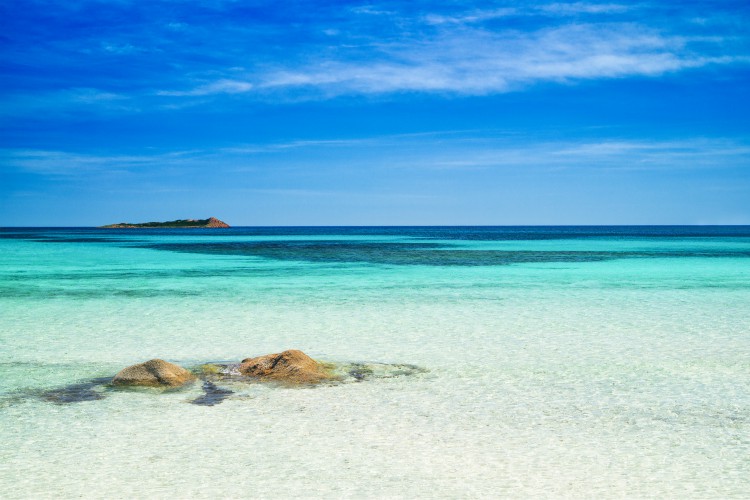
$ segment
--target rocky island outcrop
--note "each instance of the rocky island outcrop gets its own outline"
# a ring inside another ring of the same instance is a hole
[[[112,229],[129,228],[229,228],[230,226],[224,222],[214,217],[210,217],[207,219],[183,219],[171,221],[161,222],[133,223],[120,223],[100,226],[100,228]]]

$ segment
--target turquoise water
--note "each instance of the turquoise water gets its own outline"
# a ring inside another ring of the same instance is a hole
[[[234,228],[227,230],[0,229],[0,490],[6,498],[247,497],[260,489],[276,496],[439,497],[750,497],[750,227],[538,227],[534,228]],[[228,362],[291,348],[301,349],[316,358],[337,363],[410,364],[421,368],[413,373],[297,390],[231,381],[224,385],[234,393],[215,407],[190,404],[203,393],[199,384],[177,392],[115,391],[100,385],[94,389],[100,399],[66,403],[50,397],[50,391],[112,375],[125,366],[159,356],[189,368],[208,361]]]

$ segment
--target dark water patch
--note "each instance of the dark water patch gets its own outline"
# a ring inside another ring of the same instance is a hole
[[[430,227],[398,228],[407,232],[411,237],[429,239],[479,241],[520,241],[584,239],[623,239],[705,238],[750,237],[750,226],[457,226],[455,227]]]
[[[241,266],[216,268],[201,268],[187,269],[183,268],[165,269],[135,269],[104,271],[92,271],[83,269],[79,271],[30,271],[22,270],[10,272],[0,272],[0,281],[16,282],[24,282],[44,280],[71,281],[109,280],[116,281],[125,281],[135,279],[165,279],[231,277],[242,275],[263,276],[277,276],[281,273],[288,272],[299,272],[299,267],[290,266],[282,269],[278,265],[268,269],[262,268]]]
[[[40,237],[39,235],[35,234],[13,233],[6,233],[0,232],[0,239],[28,240],[34,240]]]
[[[203,395],[189,402],[193,404],[204,406],[213,406],[221,403],[234,392],[230,390],[218,387],[213,382],[206,380],[202,386],[204,393]]]
[[[124,298],[146,298],[169,297],[188,297],[205,295],[203,291],[180,289],[116,289],[105,287],[80,289],[70,288],[20,286],[0,286],[0,298],[31,299],[58,299],[62,298],[81,299]],[[224,291],[212,288],[211,292],[215,294]]]
[[[66,238],[52,237],[47,238],[34,240],[37,241],[55,243],[109,243],[114,242],[119,243],[123,241],[122,239],[101,237],[100,238],[74,237]],[[133,240],[127,240],[130,242]]]
[[[173,232],[166,230],[160,231],[159,235],[175,234],[201,238],[216,235],[229,236],[278,237],[291,236],[295,237],[316,236],[360,236],[364,237],[379,236],[421,239],[484,241],[510,241],[609,238],[728,238],[741,237],[750,238],[750,226],[743,226],[379,226],[339,227],[236,227],[210,232],[193,231]],[[158,234],[152,232],[143,234]]]
[[[101,237],[60,237],[41,236],[34,238],[27,238],[32,241],[47,243],[121,243],[124,241],[132,242],[132,240],[125,240],[117,238]]]
[[[218,235],[225,236],[281,237],[288,236],[298,237],[313,236],[380,236],[425,239],[487,241],[510,241],[603,238],[711,238],[741,237],[750,238],[750,226],[743,226],[371,226],[261,227],[233,227],[228,229],[208,230],[181,230],[177,229],[155,230],[142,230],[141,234],[154,235],[173,235],[188,236],[200,238]],[[122,233],[113,232],[112,235],[121,235]]]
[[[729,250],[683,249],[656,251],[556,251],[521,250],[517,251],[501,250],[466,250],[443,244],[419,242],[414,243],[330,241],[295,241],[253,242],[160,243],[144,246],[157,250],[214,255],[243,256],[280,260],[320,263],[359,263],[395,265],[452,266],[491,266],[533,263],[574,263],[603,261],[627,258],[684,258],[688,257],[745,258],[750,257],[750,250]]]
[[[195,228],[144,229],[110,230],[98,228],[0,228],[0,239],[39,239],[60,241],[79,238],[97,241],[134,241],[133,236],[139,237],[143,236],[163,238],[173,236],[187,236],[198,239],[209,239],[216,236],[229,237],[251,237],[360,236],[378,236],[426,239],[478,241],[513,241],[598,238],[634,238],[638,239],[667,238],[750,238],[750,226],[692,226],[422,226],[292,227],[235,227],[223,229]]]
[[[684,248],[692,242],[704,242],[719,238],[750,245],[750,226],[519,226],[493,227],[459,226],[455,227],[360,227],[252,228],[244,227],[214,230],[198,229],[164,229],[126,230],[128,238],[123,236],[123,230],[112,231],[90,228],[68,228],[0,229],[0,237],[60,243],[111,244],[129,248],[139,248],[219,256],[239,256],[320,264],[361,263],[384,265],[471,266],[492,266],[531,263],[568,263],[591,262],[627,258],[682,258],[687,257],[750,258],[750,249]],[[576,240],[588,238],[609,241],[637,241],[659,239],[668,242],[659,251],[600,251],[474,250],[462,248],[455,243],[476,241]],[[257,238],[266,236],[277,238],[287,236],[285,240],[247,241],[248,237]],[[195,270],[183,270],[183,277],[199,276]],[[176,241],[172,237],[190,235],[190,242]],[[396,238],[401,241],[372,241],[376,238]],[[340,237],[370,238],[351,241]],[[130,238],[141,233],[150,237]],[[212,271],[207,275],[218,275],[223,271]],[[219,235],[222,241],[214,241]]]
[[[24,233],[0,233],[0,239],[9,239],[30,241],[48,243],[105,243],[140,242],[140,240],[136,240],[110,237],[104,236],[99,237],[91,236],[51,236],[42,234]]]
[[[105,396],[101,390],[97,390],[108,385],[112,379],[108,377],[106,378],[98,378],[85,382],[73,384],[49,390],[42,392],[39,396],[42,400],[59,405],[77,403],[104,399]]]

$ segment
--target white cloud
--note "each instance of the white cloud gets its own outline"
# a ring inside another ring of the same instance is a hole
[[[396,12],[388,10],[378,8],[373,5],[364,5],[349,9],[352,13],[361,15],[378,16],[391,16],[396,14]]]
[[[269,153],[282,152],[285,150],[305,148],[336,147],[347,147],[366,144],[372,142],[374,139],[342,139],[338,140],[299,140],[280,143],[273,143],[261,145],[242,145],[220,149],[219,153],[238,154],[246,154]]]
[[[633,6],[618,4],[594,4],[583,2],[575,2],[571,3],[553,3],[536,7],[540,11],[552,14],[568,15],[573,14],[602,14],[619,13],[631,10]]]
[[[477,144],[469,151],[461,149],[454,152],[449,151],[435,159],[426,158],[421,162],[402,165],[430,169],[453,169],[520,168],[562,170],[585,169],[630,171],[635,170],[681,170],[750,167],[750,144],[727,139],[694,138],[689,140],[667,141],[602,139],[598,141],[566,142],[536,142],[517,145],[517,141],[497,143],[493,141]]]
[[[554,3],[539,5],[530,5],[515,7],[507,7],[491,9],[476,9],[450,15],[444,14],[427,14],[422,18],[426,23],[432,25],[455,24],[470,24],[481,23],[511,16],[548,16],[552,17],[594,14],[616,14],[632,10],[634,6],[610,3],[606,4],[594,4],[582,2],[572,3]]]
[[[142,50],[129,43],[124,43],[120,44],[103,42],[101,45],[101,50],[105,52],[119,55],[126,54],[133,54]]]
[[[448,16],[450,15],[430,14],[424,16],[424,21],[429,24],[435,25],[448,24],[467,24],[481,22],[519,14],[519,10],[515,8],[498,8],[500,9],[482,10],[476,10],[458,15]]]
[[[175,31],[183,31],[188,29],[189,25],[185,23],[181,22],[170,22],[165,26],[169,29]]]
[[[14,93],[3,96],[2,103],[0,107],[0,115],[5,117],[22,116],[32,114],[48,116],[60,113],[68,113],[72,111],[91,113],[107,113],[112,111],[123,112],[134,111],[132,96],[125,95],[95,88],[70,88],[45,92],[34,92]]]
[[[347,95],[409,92],[478,95],[519,91],[539,83],[573,83],[584,80],[657,76],[711,65],[748,64],[746,39],[736,32],[702,31],[694,36],[665,31],[680,25],[660,23],[658,17],[650,20],[648,4],[553,2],[488,9],[467,9],[409,15],[379,8],[375,3],[343,11],[344,20],[328,19],[313,28],[315,32],[329,35],[300,45],[288,44],[288,49],[270,56],[260,43],[257,53],[236,48],[250,46],[244,37],[253,35],[240,30],[225,41],[227,49],[212,54],[221,66],[212,63],[198,70],[188,70],[183,84],[172,87],[153,82],[151,88],[140,90],[131,96],[147,108],[154,105],[165,109],[174,109],[206,103],[214,97],[249,94],[254,98],[293,99],[316,99]],[[106,45],[105,49],[111,51],[134,51],[134,46],[123,43]],[[93,97],[71,95],[67,102],[93,102]],[[512,24],[501,21],[510,16],[524,16],[524,21]],[[168,29],[183,28],[182,23],[171,23]],[[629,22],[621,22],[627,10]]]
[[[249,92],[255,87],[251,82],[228,79],[219,79],[219,80],[198,86],[189,90],[184,90],[178,91],[172,90],[168,91],[164,90],[156,92],[158,95],[167,96],[203,96],[221,94],[237,94]]]
[[[328,140],[299,140],[282,143],[244,145],[208,150],[181,150],[130,155],[102,155],[60,151],[6,149],[0,151],[0,163],[3,169],[15,169],[47,176],[62,177],[88,176],[98,174],[147,172],[156,167],[170,167],[175,175],[181,175],[185,169],[203,170],[209,163],[213,169],[226,168],[235,171],[253,165],[255,169],[268,165],[291,165],[301,168],[314,165],[322,159],[338,168],[456,170],[475,170],[496,168],[550,170],[682,170],[750,167],[750,144],[743,140],[699,137],[679,140],[641,140],[608,138],[585,141],[548,141],[517,136],[505,137],[477,136],[455,131]],[[315,149],[315,156],[308,155],[304,148]],[[255,155],[265,155],[262,160]]]
[[[39,150],[1,149],[0,154],[0,163],[5,168],[11,168],[44,175],[65,176],[87,175],[93,172],[101,172],[116,171],[123,172],[132,169],[160,165],[184,163],[188,159],[200,151],[175,151],[150,155],[146,154],[138,155],[103,155],[79,153],[54,150]]]
[[[379,45],[379,52],[368,60],[324,59],[294,68],[285,68],[256,76],[258,89],[290,88],[316,90],[326,95],[354,93],[378,93],[411,91],[468,94],[500,93],[517,90],[539,82],[570,82],[579,80],[641,76],[651,76],[714,64],[725,64],[748,59],[726,55],[710,56],[694,54],[689,48],[690,38],[665,36],[656,31],[629,24],[596,25],[588,24],[573,24],[525,33],[512,31],[494,32],[478,29],[447,30],[431,39],[423,39]],[[713,41],[702,39],[702,43],[721,43],[718,39]]]
[[[89,103],[124,100],[128,98],[124,95],[103,91],[96,89],[84,88],[82,89],[74,89],[67,92],[70,99],[82,102]]]

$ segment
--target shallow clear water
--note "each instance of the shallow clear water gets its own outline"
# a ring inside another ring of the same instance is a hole
[[[3,497],[245,497],[261,488],[277,496],[450,497],[524,496],[621,497],[750,497],[750,227],[555,227],[551,228],[248,228],[193,230],[0,229],[0,488]],[[159,357],[190,367],[209,361],[233,361],[290,348],[301,349],[316,358],[339,363],[368,362],[413,364],[427,370],[416,374],[300,389],[234,382],[223,385],[235,392],[215,407],[189,404],[202,394],[200,383],[178,392],[117,391],[97,386],[98,399],[69,403],[51,401],[45,392],[111,375],[129,364]]]

